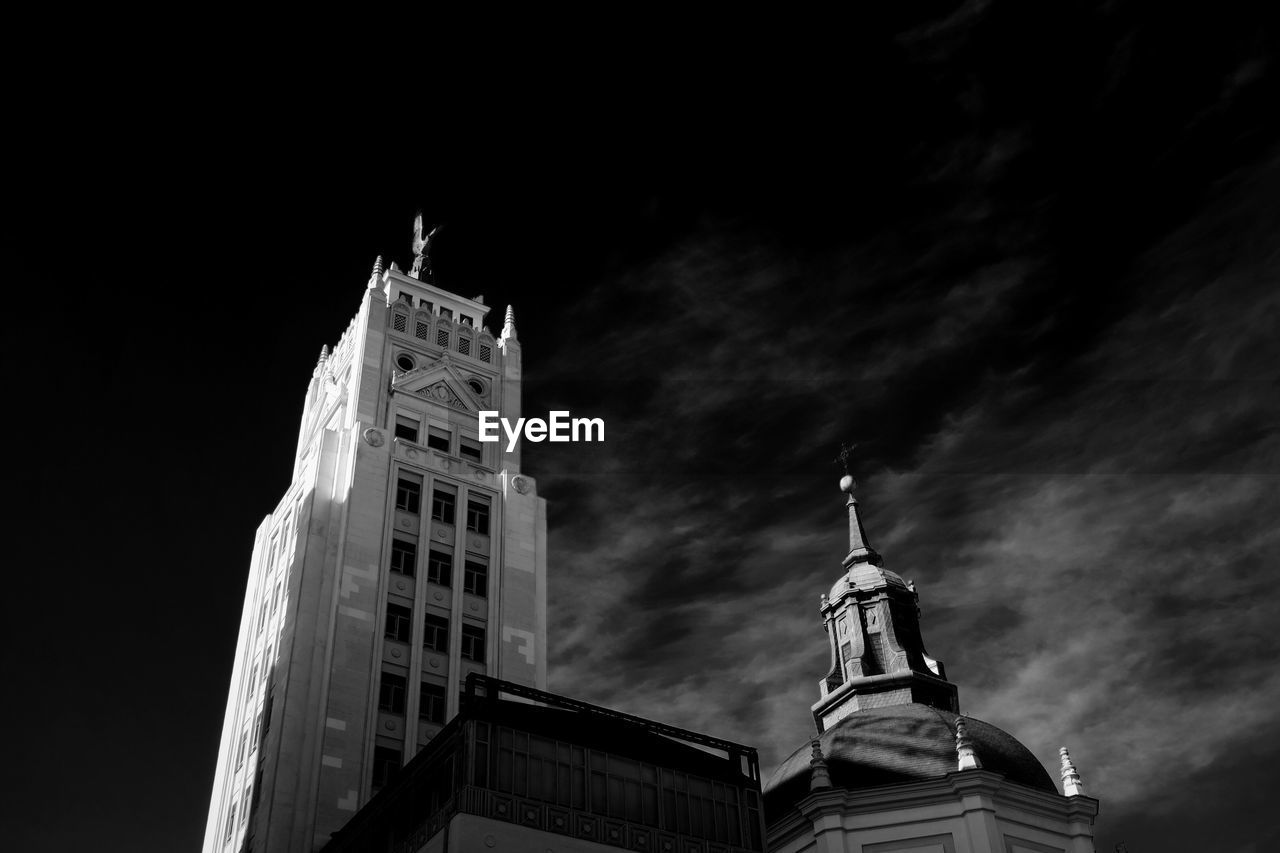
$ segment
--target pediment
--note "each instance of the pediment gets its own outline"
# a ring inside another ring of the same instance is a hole
[[[449,359],[445,358],[403,373],[393,375],[391,386],[392,393],[409,393],[434,403],[470,413],[478,412],[482,408],[464,381],[455,371]]]

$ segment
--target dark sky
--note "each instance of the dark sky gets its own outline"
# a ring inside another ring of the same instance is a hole
[[[918,583],[926,644],[959,686],[962,709],[1014,733],[1056,774],[1056,748],[1069,745],[1089,793],[1101,799],[1097,850],[1259,852],[1280,847],[1275,778],[1280,762],[1280,576],[1280,136],[1274,31],[1221,4],[1194,13],[1121,4],[927,4],[854,21],[755,22],[627,47],[487,44],[445,55],[431,48],[390,87],[367,75],[395,51],[395,29],[326,67],[292,41],[246,45],[167,42],[111,55],[74,81],[53,71],[15,107],[22,152],[8,163],[18,221],[5,237],[11,312],[3,330],[12,495],[3,662],[11,766],[0,830],[15,850],[189,850],[201,840],[254,529],[288,484],[304,391],[321,345],[334,344],[357,307],[375,255],[408,265],[413,212],[444,224],[434,251],[439,284],[497,306],[514,303],[526,365],[526,413],[562,409],[606,420],[604,445],[526,445],[526,463],[549,507],[550,689],[759,747],[768,769],[805,740],[827,653],[816,602],[840,574],[846,531],[834,453],[851,440],[867,530],[889,567]]]

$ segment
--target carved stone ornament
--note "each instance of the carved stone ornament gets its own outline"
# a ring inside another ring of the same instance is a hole
[[[417,393],[428,398],[464,411],[466,407],[463,402],[444,381],[440,381],[427,388],[419,389]]]
[[[525,477],[517,476],[513,478],[512,484],[514,489],[521,495],[527,494],[530,490],[531,486],[529,482]]]
[[[374,447],[381,447],[384,443],[384,437],[378,429],[370,427],[363,432],[363,436],[368,444]]]

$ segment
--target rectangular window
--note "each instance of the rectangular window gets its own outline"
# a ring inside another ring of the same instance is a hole
[[[429,340],[429,323],[422,320],[417,320],[415,323],[415,337],[424,340]]]
[[[431,723],[442,724],[445,718],[445,687],[436,684],[422,683],[420,689],[420,696],[419,717]]]
[[[451,435],[450,431],[434,427],[428,427],[427,447],[446,453],[450,452]]]
[[[458,353],[465,355],[470,355],[471,349],[471,340],[464,336],[460,335],[457,344]]]
[[[392,673],[382,672],[379,699],[379,709],[386,712],[404,714],[406,692],[406,678]]]
[[[243,824],[247,819],[249,815],[250,805],[250,800],[251,788],[247,787],[244,790],[241,803],[241,823]]]
[[[388,639],[409,643],[411,636],[411,610],[407,607],[388,603],[386,610],[386,622],[384,636]]]
[[[393,330],[402,333],[406,331],[408,318],[406,314],[396,312],[393,315]]]
[[[427,581],[447,587],[451,585],[451,570],[452,558],[450,554],[432,548],[429,552]]]
[[[486,344],[480,344],[479,349],[479,357],[482,361],[489,362],[491,359],[491,347]]]
[[[391,554],[391,570],[411,577],[415,576],[416,554],[416,543],[397,534],[393,539]]]
[[[438,486],[432,492],[432,512],[431,516],[433,520],[452,525],[455,521],[455,512],[456,494],[451,490]]]
[[[230,813],[228,818],[224,843],[228,842],[232,839],[235,827],[236,805],[232,804]]]
[[[418,438],[419,426],[418,420],[404,415],[397,415],[396,418],[394,434],[396,438],[400,438],[412,442],[417,442]]]
[[[483,597],[487,596],[487,566],[486,564],[467,559],[464,565],[464,592]]]
[[[236,766],[236,770],[240,769],[243,765],[244,758],[246,753],[246,749],[248,738],[248,732],[242,732],[242,737],[239,743],[239,748],[237,753]]]
[[[263,601],[261,608],[258,626],[258,633],[261,633],[266,621],[268,605],[266,601]]]
[[[482,450],[478,442],[466,437],[460,437],[460,445],[459,452],[462,457],[478,463],[482,462]]]
[[[490,508],[488,502],[469,499],[467,506],[467,530],[483,535],[489,535]]]
[[[256,686],[257,675],[258,671],[257,664],[254,664],[251,670],[251,674],[249,680],[247,694],[251,698],[255,692]]]
[[[445,328],[442,327],[437,330],[436,342],[438,347],[439,346],[443,348],[448,348],[449,338],[449,331]]]
[[[472,317],[465,315],[459,315],[459,322],[464,325],[470,327],[474,327],[474,322]]]
[[[424,643],[424,648],[446,654],[448,650],[448,639],[449,623],[447,618],[429,613],[425,617]]]
[[[453,317],[453,313],[452,309],[441,307],[439,313],[440,316],[451,321]]]
[[[252,738],[250,745],[250,751],[251,755],[256,748],[261,736],[262,718],[262,712],[258,712],[254,726]]]
[[[274,616],[277,610],[278,605],[281,593],[282,582],[278,582],[275,591],[271,604],[270,613]]]
[[[397,481],[396,504],[396,509],[415,514],[420,511],[421,479],[410,475],[401,475]]]
[[[399,771],[401,757],[399,751],[389,747],[375,746],[372,783],[374,788],[380,788],[389,783]]]
[[[461,656],[466,659],[483,663],[485,651],[485,628],[464,623],[462,627],[462,643]]]

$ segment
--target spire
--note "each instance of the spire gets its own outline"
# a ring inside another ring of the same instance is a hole
[[[958,765],[957,769],[961,771],[975,769],[980,769],[982,765],[976,754],[973,743],[968,735],[966,722],[964,716],[959,716],[956,721],[955,735],[956,739],[956,750],[958,758]]]
[[[329,349],[327,344],[322,346],[322,349],[319,357],[319,361],[322,365],[327,361],[329,354]]]
[[[374,263],[372,274],[375,277],[380,277],[383,272],[383,256],[378,255]]]
[[[862,523],[858,509],[858,502],[853,494],[857,484],[848,469],[848,460],[853,450],[857,445],[847,445],[842,443],[841,450],[836,459],[843,465],[845,473],[840,482],[840,490],[847,494],[846,508],[848,513],[850,550],[844,561],[846,567],[859,563],[868,563],[877,566],[882,564],[882,558],[869,544],[865,529]]]
[[[509,304],[506,309],[504,324],[501,335],[501,340],[512,339],[517,339],[517,334],[515,324],[513,306]]]
[[[915,703],[957,713],[959,709],[956,686],[947,681],[943,665],[926,653],[920,630],[918,596],[914,588],[894,571],[883,568],[883,558],[870,546],[854,493],[856,483],[847,466],[852,447],[843,444],[836,460],[846,468],[839,487],[847,496],[849,550],[842,562],[843,573],[819,603],[830,652],[828,671],[819,684],[820,700],[811,708],[820,731],[849,713],[863,708]],[[975,766],[980,766],[975,756],[969,755]]]
[[[1061,759],[1061,778],[1063,782],[1063,791],[1065,796],[1071,796],[1084,795],[1084,790],[1080,776],[1070,758],[1067,748],[1062,746],[1059,751]]]
[[[812,754],[810,763],[811,767],[810,786],[810,791],[832,788],[832,784],[828,768],[821,747],[819,738],[814,738],[811,742]]]

